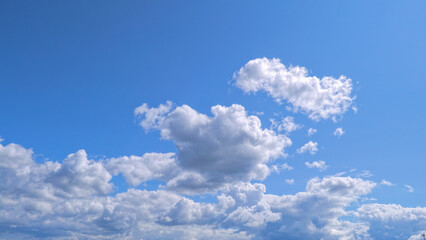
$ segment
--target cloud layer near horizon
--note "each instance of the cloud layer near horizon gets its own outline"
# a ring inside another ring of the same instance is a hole
[[[223,185],[216,196],[216,203],[197,202],[166,189],[152,191],[130,188],[125,192],[111,195],[114,186],[110,178],[120,172],[134,185],[150,179],[165,179],[161,171],[174,172],[165,166],[173,162],[173,154],[150,153],[140,157],[135,156],[106,159],[99,161],[89,160],[84,149],[71,154],[61,163],[55,162],[36,163],[33,158],[33,151],[12,143],[7,145],[0,145],[1,200],[0,223],[3,237],[14,236],[44,238],[75,238],[130,239],[141,238],[148,239],[254,239],[297,239],[308,238],[347,239],[383,239],[390,234],[398,234],[397,239],[407,239],[415,236],[426,225],[426,208],[407,208],[394,204],[363,204],[354,211],[346,209],[352,204],[359,203],[360,198],[370,193],[378,185],[372,181],[349,177],[334,177],[314,178],[307,182],[306,191],[291,195],[281,195],[265,194],[266,186],[262,184],[236,181],[231,185]],[[148,170],[143,164],[151,166]],[[343,220],[349,216],[352,220]],[[146,172],[138,172],[143,168]]]

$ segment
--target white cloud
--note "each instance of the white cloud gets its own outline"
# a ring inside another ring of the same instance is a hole
[[[323,161],[315,161],[311,163],[307,162],[305,162],[305,166],[307,166],[309,168],[317,168],[321,171],[323,171],[327,169],[329,167],[325,164],[327,163]]]
[[[286,163],[282,164],[280,167],[281,169],[290,171],[294,169],[294,168]]]
[[[285,181],[286,183],[292,185],[290,184],[294,184],[294,179],[285,179]]]
[[[97,162],[87,159],[86,153],[82,150],[68,156],[62,164],[53,162],[39,163],[34,162],[32,150],[13,144],[4,146],[0,144],[1,204],[0,216],[1,238],[8,237],[70,239],[221,239],[369,239],[370,235],[375,239],[389,239],[386,234],[391,233],[399,239],[406,239],[414,235],[425,226],[426,208],[404,208],[398,205],[362,205],[355,211],[346,210],[374,188],[376,183],[358,178],[338,177],[313,178],[307,182],[306,191],[290,195],[279,195],[265,194],[266,187],[260,183],[238,182],[221,188],[216,203],[196,202],[186,197],[164,190],[151,191],[135,189],[129,189],[125,192],[108,196],[109,178],[104,169],[121,172],[137,183],[144,180],[143,174],[137,173],[132,170],[122,170],[133,163],[140,168],[149,163],[158,165],[147,169],[148,175],[162,174],[163,164],[174,159],[172,154],[146,154],[141,157],[123,157]],[[73,182],[75,189],[63,188],[63,181]],[[354,217],[357,221],[343,220],[348,216]],[[62,176],[55,176],[62,171],[67,173]],[[51,181],[54,175],[58,182]],[[77,189],[82,192],[75,193]]]
[[[279,103],[285,100],[292,105],[294,111],[301,111],[307,114],[312,119],[318,120],[333,117],[340,116],[347,111],[348,107],[351,106],[353,99],[350,95],[352,90],[352,80],[344,76],[338,78],[326,77],[319,78],[315,76],[308,76],[308,69],[298,66],[291,66],[287,67],[281,63],[279,59],[258,58],[250,61],[233,76],[236,81],[236,86],[241,89],[246,93],[262,91],[266,92]]]
[[[404,187],[407,189],[405,190],[411,193],[415,191],[414,190],[412,186],[408,185],[404,185]]]
[[[379,183],[382,185],[389,186],[393,186],[395,185],[390,182],[384,179]]]
[[[317,131],[317,129],[309,128],[307,132],[308,136],[310,136],[314,135]]]
[[[314,155],[318,150],[317,146],[319,145],[317,144],[319,143],[310,141],[304,145],[298,149],[297,148],[297,153],[301,154],[307,152],[308,152],[312,155]]]
[[[160,104],[158,108],[149,108],[147,104],[145,103],[134,110],[134,114],[137,116],[143,116],[145,117],[141,120],[140,125],[146,130],[152,128],[158,124],[158,123],[164,116],[166,114],[172,109],[173,104],[171,101],[167,101],[166,104]]]
[[[145,104],[140,107],[144,111],[135,111],[142,116],[142,126],[147,130],[152,128],[160,130],[162,138],[173,141],[178,151],[176,164],[186,172],[167,182],[167,187],[182,191],[207,191],[216,189],[224,184],[239,181],[254,179],[263,179],[269,174],[270,170],[266,164],[277,158],[285,156],[284,147],[291,145],[291,140],[284,135],[277,134],[273,131],[268,129],[262,129],[260,119],[256,116],[248,116],[243,106],[235,104],[227,108],[219,105],[211,107],[212,117],[199,113],[187,105],[180,106],[168,113],[161,111],[162,116],[150,117],[151,121],[144,118],[146,113],[153,112],[157,113],[160,108],[148,108]]]
[[[426,228],[426,208],[417,207],[415,208],[406,208],[396,204],[365,204],[358,208],[355,214],[359,219],[361,221],[368,223],[370,228],[369,232],[373,239],[417,239],[414,237]]]
[[[335,136],[339,137],[343,135],[345,133],[342,128],[336,128],[333,134]]]
[[[344,210],[352,203],[357,201],[361,196],[369,193],[376,185],[375,183],[356,178],[344,177],[327,177],[322,179],[316,178],[310,180],[307,184],[305,192],[300,192],[294,195],[288,195],[278,196],[269,194],[264,197],[266,202],[270,205],[272,211],[276,211],[281,213],[281,219],[273,224],[269,225],[262,233],[262,239],[366,239],[368,236],[368,225],[360,223],[354,223],[340,219],[349,214]]]
[[[272,126],[270,127],[273,129],[277,129],[278,132],[283,132],[290,133],[299,129],[303,126],[294,122],[294,117],[290,116],[286,116],[288,117],[283,118],[280,123],[275,121],[274,119],[271,119]]]
[[[145,153],[142,157],[136,156],[125,156],[117,158],[112,158],[107,160],[105,166],[113,175],[123,174],[123,175],[128,183],[133,186],[137,186],[143,182],[153,179],[162,180],[167,181],[178,175],[181,171],[177,165],[174,157],[175,153],[167,153],[163,154],[159,153]]]

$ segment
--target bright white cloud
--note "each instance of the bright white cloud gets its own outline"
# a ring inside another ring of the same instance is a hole
[[[152,128],[158,124],[158,123],[163,117],[166,114],[172,109],[173,104],[171,101],[167,101],[166,104],[160,104],[159,107],[155,108],[149,108],[147,104],[145,103],[134,110],[134,114],[137,116],[143,116],[144,118],[140,121],[140,125],[146,130]]]
[[[323,171],[327,169],[329,167],[327,166],[325,161],[315,161],[311,163],[307,162],[305,162],[305,166],[307,166],[309,168],[317,168],[321,171]]]
[[[344,133],[343,128],[336,128],[333,134],[333,135],[338,137],[342,136],[345,132]]]
[[[287,116],[280,121],[282,122],[277,122],[273,119],[271,119],[272,126],[270,127],[273,129],[277,129],[278,132],[283,132],[290,133],[299,129],[303,126],[294,122],[294,117],[290,116]]]
[[[317,129],[309,128],[307,132],[308,136],[310,136],[314,135],[317,131]]]
[[[284,147],[291,145],[291,140],[284,135],[277,134],[273,131],[268,129],[262,129],[258,116],[248,115],[243,106],[235,104],[229,107],[217,105],[211,108],[213,117],[199,113],[187,105],[180,106],[168,113],[154,108],[148,108],[145,104],[141,106],[144,111],[135,111],[141,114],[141,125],[147,130],[152,128],[160,130],[162,138],[173,141],[178,150],[177,163],[185,172],[167,182],[167,188],[183,191],[207,191],[216,189],[224,184],[239,181],[254,179],[263,179],[269,174],[270,170],[267,163],[277,158],[285,156]],[[153,121],[142,118],[150,111],[158,115],[154,117],[150,116]],[[159,109],[165,109],[160,104]],[[161,116],[156,113],[161,112]]]
[[[308,152],[312,155],[314,155],[318,150],[317,146],[319,145],[317,144],[319,143],[310,141],[304,145],[298,149],[297,148],[297,153],[301,154],[307,152]]]
[[[237,72],[233,75],[236,82],[236,86],[247,93],[262,91],[266,92],[279,103],[286,101],[292,105],[294,111],[300,111],[307,114],[312,119],[318,120],[323,119],[334,118],[341,115],[346,112],[349,106],[351,106],[353,99],[350,95],[352,90],[352,80],[344,76],[338,78],[326,77],[319,78],[315,76],[308,76],[308,69],[298,66],[291,66],[287,67],[281,63],[279,59],[258,58],[250,61]]]

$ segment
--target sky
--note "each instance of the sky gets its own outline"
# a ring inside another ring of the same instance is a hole
[[[343,239],[421,239],[421,233],[426,230],[426,107],[426,1],[420,1],[67,1],[0,1],[0,239]]]

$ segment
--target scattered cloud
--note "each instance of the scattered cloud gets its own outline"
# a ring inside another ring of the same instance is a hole
[[[294,168],[286,163],[282,164],[280,167],[281,169],[290,171],[294,169]]]
[[[307,114],[310,118],[316,120],[332,118],[335,119],[347,111],[348,107],[352,105],[353,99],[350,95],[352,90],[352,80],[342,75],[338,78],[326,77],[319,78],[315,76],[309,76],[306,68],[298,66],[291,66],[287,67],[277,59],[258,58],[258,59],[251,60],[236,73],[234,75],[235,85],[247,93],[254,93],[260,91],[265,91],[276,101],[280,103],[285,101],[292,105],[294,111],[300,111]]]
[[[299,129],[303,127],[303,126],[294,122],[294,117],[290,116],[287,116],[280,121],[282,122],[277,122],[273,119],[270,120],[272,124],[271,123],[271,128],[273,129],[277,129],[278,132],[283,132],[290,133]]]
[[[388,181],[383,179],[380,183],[381,185],[390,186],[394,186],[394,184]]]
[[[308,152],[312,155],[314,155],[318,150],[317,146],[319,145],[317,144],[319,143],[310,141],[304,145],[298,149],[297,148],[297,153],[301,154],[307,152]]]
[[[294,179],[285,179],[285,181],[286,183],[291,185],[294,184]]]
[[[344,133],[343,128],[336,128],[333,134],[333,135],[338,137],[342,136],[345,132]]]
[[[407,189],[405,190],[411,193],[415,191],[414,190],[412,186],[408,185],[404,185],[404,187]]]
[[[309,128],[307,132],[308,136],[310,136],[314,135],[317,131],[317,129]]]
[[[317,168],[321,171],[323,171],[327,169],[329,167],[325,164],[327,163],[323,161],[315,161],[311,163],[307,162],[305,162],[305,166],[307,166],[309,168]]]

